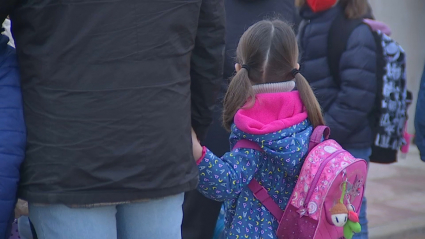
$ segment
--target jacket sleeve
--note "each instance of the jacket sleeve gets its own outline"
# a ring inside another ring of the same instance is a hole
[[[416,138],[416,144],[420,152],[420,154],[421,160],[425,162],[425,68],[422,76],[420,89],[418,95],[417,103],[416,108],[415,122]]]
[[[208,127],[212,121],[213,108],[215,101],[222,79],[224,56],[225,21],[224,0],[203,0],[201,6],[197,34],[191,60],[191,97],[192,113],[191,111],[192,126],[200,139],[204,139]]]
[[[0,213],[0,238],[5,238],[7,225],[15,207],[17,190],[19,179],[19,168],[24,158],[26,138],[26,133],[23,114],[23,106],[19,78],[18,68],[14,49],[6,45],[8,41],[0,36]]]
[[[368,114],[372,111],[374,104],[377,90],[376,69],[376,45],[373,34],[367,25],[361,25],[352,32],[347,44],[347,49],[342,55],[340,61],[340,76],[341,80],[340,89],[336,98],[329,108],[325,115],[325,120],[328,126],[331,128],[332,136],[337,142],[343,144],[348,135],[357,130],[364,120],[368,120]]]
[[[214,155],[211,151],[207,150],[204,159],[199,163],[200,177],[198,188],[199,191],[208,198],[219,201],[223,201],[229,199],[236,198],[249,183],[260,166],[259,159],[261,158],[262,152],[251,149],[240,148],[227,153],[221,158]]]

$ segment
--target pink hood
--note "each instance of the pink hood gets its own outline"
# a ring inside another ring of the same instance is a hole
[[[250,134],[257,134],[259,135],[271,133],[288,128],[294,125],[298,124],[307,119],[307,113],[299,95],[298,91],[294,91],[290,92],[270,93],[257,94],[255,103],[252,108],[245,109],[241,109],[235,114],[234,121],[238,129]]]
[[[388,36],[390,36],[392,32],[388,25],[385,24],[385,23],[370,19],[364,19],[364,22],[369,25],[372,29],[374,31],[380,30],[382,32]]]

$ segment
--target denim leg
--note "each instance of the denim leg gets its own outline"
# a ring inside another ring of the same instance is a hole
[[[30,222],[28,217],[26,216],[21,216],[18,220],[18,226],[20,237],[22,239],[31,239],[33,238],[31,230]]]
[[[367,202],[366,197],[363,197],[363,200],[361,209],[359,217],[360,222],[362,229],[362,231],[361,232],[354,235],[353,238],[354,239],[368,239],[368,221],[366,216],[367,206]]]
[[[35,228],[39,239],[116,239],[117,237],[115,213],[116,215],[116,210],[115,206],[110,206],[90,208],[70,208],[64,205],[57,204],[42,206],[34,205],[30,203],[29,208],[30,219]]]
[[[367,202],[366,197],[363,197],[362,204],[362,206],[360,212],[359,218],[362,229],[360,233],[355,234],[352,239],[368,239],[368,224],[366,212],[367,210]],[[347,151],[351,153],[354,157],[364,159],[369,163],[369,158],[372,152],[371,148],[366,148],[362,149],[346,149]]]
[[[182,207],[184,199],[184,193],[178,195],[166,197],[161,199],[153,199],[145,202],[117,205],[117,221],[118,239],[163,239],[167,238],[174,239],[181,239],[181,227],[183,216],[183,211]]]

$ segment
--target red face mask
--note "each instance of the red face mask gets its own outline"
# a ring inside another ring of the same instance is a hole
[[[309,5],[313,12],[318,12],[330,9],[332,7],[336,4],[337,0],[307,0],[308,5]]]

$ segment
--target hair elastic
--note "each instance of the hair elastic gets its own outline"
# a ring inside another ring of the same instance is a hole
[[[300,74],[299,70],[294,68],[294,69],[291,70],[291,73],[294,78],[299,72]]]
[[[247,70],[248,72],[250,70],[250,66],[246,64],[243,64],[241,68],[243,68]]]

